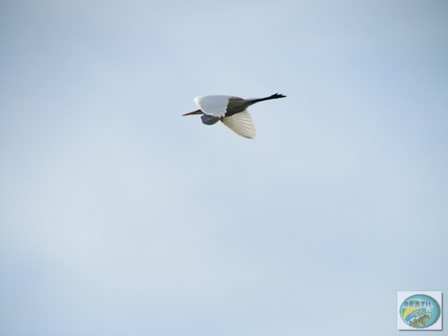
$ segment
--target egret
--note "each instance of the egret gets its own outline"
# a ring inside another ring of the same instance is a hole
[[[287,96],[277,93],[264,98],[259,98],[245,99],[233,96],[221,95],[212,95],[196,97],[194,100],[199,109],[182,115],[184,116],[191,115],[201,115],[202,122],[207,125],[212,125],[220,121],[238,135],[251,139],[255,138],[256,132],[251,115],[247,112],[247,108],[252,105],[259,102],[274,99],[283,98]]]

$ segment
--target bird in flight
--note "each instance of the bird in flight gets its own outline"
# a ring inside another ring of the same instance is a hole
[[[245,99],[233,96],[219,95],[212,95],[196,97],[194,100],[199,109],[182,115],[184,116],[191,115],[201,115],[202,122],[207,125],[212,125],[220,121],[237,134],[246,138],[253,139],[256,134],[255,128],[251,116],[247,111],[248,107],[256,103],[268,100],[283,98],[287,96],[277,93],[264,98],[259,98]]]

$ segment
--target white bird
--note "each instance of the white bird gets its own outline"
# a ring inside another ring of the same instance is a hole
[[[256,133],[251,115],[246,110],[249,106],[259,102],[274,99],[283,98],[287,96],[277,93],[268,97],[262,98],[245,99],[233,96],[219,95],[212,95],[196,97],[194,100],[199,109],[182,115],[184,116],[202,114],[201,118],[203,123],[207,125],[212,125],[221,120],[226,126],[239,135],[251,139],[255,137]]]

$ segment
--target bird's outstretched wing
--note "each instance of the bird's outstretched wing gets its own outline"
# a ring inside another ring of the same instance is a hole
[[[231,96],[221,95],[210,95],[208,96],[204,96],[196,97],[194,100],[197,105],[201,110],[205,114],[210,115],[221,118],[225,116],[228,103],[230,98],[235,98]]]
[[[253,123],[251,115],[246,111],[242,111],[244,112],[237,113],[231,116],[222,118],[221,120],[226,126],[239,135],[247,138],[252,139],[256,136],[256,132],[255,127]]]

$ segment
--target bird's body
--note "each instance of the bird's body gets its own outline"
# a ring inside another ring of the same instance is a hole
[[[194,100],[199,109],[183,115],[192,115],[201,114],[202,122],[207,125],[212,125],[220,121],[221,121],[234,132],[241,136],[251,139],[255,137],[256,133],[251,116],[246,109],[250,106],[256,103],[267,100],[282,98],[287,97],[280,94],[274,94],[270,96],[263,98],[245,99],[233,96],[219,95],[213,95],[196,97]]]

